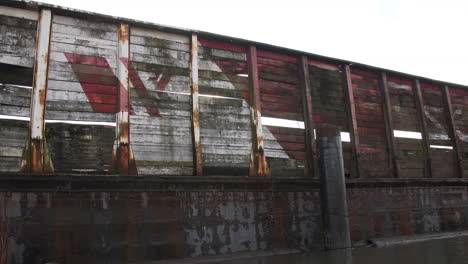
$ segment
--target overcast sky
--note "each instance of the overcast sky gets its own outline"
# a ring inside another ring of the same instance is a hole
[[[172,26],[201,30],[305,51],[317,54],[348,60],[436,79],[468,85],[468,0],[346,0],[274,1],[237,0],[233,1],[205,0],[175,0],[155,1],[133,0],[129,1],[111,0],[44,0],[44,2],[111,15],[130,18]]]

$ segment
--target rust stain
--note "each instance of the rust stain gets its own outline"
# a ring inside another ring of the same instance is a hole
[[[129,25],[127,24],[121,24],[119,28],[119,40],[121,43],[125,43],[128,42],[129,38]]]
[[[198,107],[195,107],[193,111],[193,124],[195,128],[199,128],[200,127],[199,122],[199,111]]]
[[[31,139],[31,161],[30,168],[31,172],[36,173],[38,173],[42,172],[43,165],[42,162],[42,144],[41,140],[36,138],[32,138],[34,139]]]
[[[264,151],[263,146],[260,146],[257,153],[256,152],[257,164],[258,168],[257,169],[257,175],[260,176],[270,176],[271,174],[271,172],[268,166],[268,165]]]
[[[203,172],[202,154],[201,146],[200,142],[195,142],[194,147],[195,154],[196,170],[196,176],[201,176]]]

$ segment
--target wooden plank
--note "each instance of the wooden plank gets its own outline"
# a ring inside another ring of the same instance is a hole
[[[263,135],[261,117],[261,102],[260,95],[259,78],[257,58],[257,51],[256,46],[250,46],[248,52],[249,80],[250,104],[252,123],[252,148],[249,172],[249,176],[269,176],[270,173],[264,151],[263,140]]]
[[[196,176],[200,176],[203,174],[203,170],[202,147],[200,137],[200,126],[199,99],[198,60],[198,42],[196,34],[192,34],[191,39],[190,67],[191,94],[192,102],[192,135],[193,141],[194,163],[194,173]]]
[[[461,151],[460,142],[456,132],[456,129],[452,104],[450,92],[447,85],[444,85],[442,88],[445,111],[447,117],[449,134],[452,140],[453,149],[458,175],[461,178],[465,177],[464,174],[463,156]]]
[[[385,128],[387,142],[387,146],[389,151],[389,160],[391,163],[392,173],[395,178],[399,178],[399,170],[398,161],[396,160],[395,153],[396,146],[395,143],[393,121],[392,109],[387,80],[387,76],[385,72],[381,72],[380,77],[380,84],[383,96],[383,105]]]
[[[115,33],[118,29],[118,25],[116,24],[112,24],[101,22],[97,22],[95,21],[82,19],[63,16],[58,15],[54,15],[53,20],[54,23],[64,25],[75,26],[84,28],[93,29]],[[116,38],[115,41],[117,40]]]
[[[423,149],[425,160],[425,167],[424,174],[425,172],[425,177],[429,178],[433,178],[432,167],[432,160],[430,148],[429,139],[428,128],[424,112],[424,107],[421,89],[420,83],[418,79],[415,79],[413,85],[413,93],[415,97],[417,116],[419,122],[422,138]]]
[[[49,60],[50,41],[52,18],[52,12],[48,9],[43,9],[40,13],[37,31],[37,47],[33,80],[33,84],[31,102],[30,136],[29,141],[22,165],[22,171],[34,173],[53,172],[54,170],[50,156],[48,152],[45,136],[45,113],[47,89],[48,84],[47,80]]]
[[[36,11],[27,10],[23,9],[8,7],[4,6],[0,6],[0,15],[14,17],[20,18],[37,21],[39,18],[39,13]]]
[[[352,84],[350,66],[348,65],[343,65],[343,83],[345,96],[346,108],[348,115],[347,117],[349,126],[351,143],[352,149],[352,159],[354,162],[354,169],[351,174],[352,178],[357,178],[361,177],[361,172],[359,160],[360,151],[359,148],[360,147],[358,129],[356,114],[356,109],[354,99],[353,85]]]
[[[119,81],[118,96],[118,111],[116,117],[116,134],[112,158],[111,172],[117,173],[121,175],[133,175],[137,174],[136,164],[134,159],[130,141],[130,117],[129,113],[130,103],[130,88],[129,71],[130,65],[129,61],[130,53],[130,47],[129,40],[130,28],[128,24],[120,24],[118,32],[118,55],[119,61],[117,65],[117,77]]]
[[[312,94],[310,83],[308,64],[308,60],[307,56],[303,55],[300,59],[300,64],[299,66],[301,83],[303,94],[302,98],[303,100],[303,109],[305,128],[306,154],[307,156],[305,170],[305,176],[319,177],[318,163],[318,159],[317,146],[315,138],[315,131],[316,127],[314,117]]]
[[[140,28],[134,27],[136,28],[132,28],[132,33],[131,31],[132,36],[148,37],[166,40],[182,43],[190,44],[190,37],[183,35],[165,32],[149,29]]]

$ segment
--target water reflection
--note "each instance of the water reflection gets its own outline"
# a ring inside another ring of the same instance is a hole
[[[289,255],[266,257],[228,261],[221,262],[225,264],[281,264],[285,263],[290,264],[353,264],[404,264],[408,263],[413,264],[468,264],[468,237],[459,238],[442,239],[384,248],[362,248],[351,250],[344,250],[329,252],[319,252]]]

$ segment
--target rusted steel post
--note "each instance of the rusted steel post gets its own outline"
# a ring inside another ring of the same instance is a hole
[[[264,151],[263,136],[261,117],[261,109],[260,92],[256,46],[250,46],[248,52],[249,83],[249,94],[252,125],[252,149],[250,161],[249,176],[269,176],[270,174]]]
[[[381,72],[380,77],[380,86],[382,91],[383,97],[383,101],[384,119],[388,152],[391,170],[394,177],[397,178],[400,176],[400,171],[398,163],[396,157],[396,146],[395,142],[393,121],[391,101],[387,81],[387,77],[385,72]]]
[[[320,154],[320,182],[321,204],[324,229],[324,245],[326,250],[350,248],[351,246],[349,223],[344,166],[340,130],[337,126],[324,126],[317,129],[317,138]]]
[[[45,116],[47,92],[48,80],[48,75],[49,55],[52,19],[52,12],[48,9],[42,9],[40,13],[37,26],[36,51],[36,55],[34,67],[31,101],[30,124],[30,136],[28,145],[26,147],[22,162],[21,171],[34,173],[53,172],[54,170],[45,137]]]
[[[198,42],[196,34],[192,34],[191,41],[190,66],[191,91],[192,101],[192,132],[194,148],[194,173],[196,176],[200,176],[203,174],[203,170],[202,153],[200,137],[199,107],[199,96],[198,73]]]
[[[343,65],[342,69],[343,73],[343,82],[345,95],[345,99],[348,116],[348,124],[350,133],[350,137],[352,149],[352,159],[355,165],[355,170],[352,170],[351,174],[353,178],[357,178],[361,177],[360,161],[360,146],[359,139],[357,122],[356,113],[352,83],[351,77],[350,66],[348,65]]]
[[[413,86],[413,91],[415,99],[416,107],[417,111],[417,115],[420,126],[422,137],[423,150],[425,158],[425,176],[428,178],[432,178],[432,156],[431,154],[429,140],[427,124],[424,111],[424,106],[423,102],[421,89],[419,80],[415,79]]]
[[[456,161],[456,165],[459,177],[462,178],[464,177],[464,170],[463,157],[461,151],[459,140],[458,136],[457,136],[455,123],[453,110],[451,101],[450,92],[447,85],[444,85],[442,88],[444,99],[445,112],[448,120],[449,135],[451,136],[452,140],[454,156]]]
[[[306,144],[306,158],[305,175],[317,177],[319,175],[318,170],[318,164],[317,147],[314,132],[316,128],[314,120],[313,111],[312,91],[311,91],[307,56],[304,55],[300,57],[300,63],[299,67],[300,73],[300,77],[303,94],[303,108],[305,128]]]
[[[130,29],[128,24],[120,24],[118,31],[118,48],[117,77],[119,81],[119,86],[117,90],[118,100],[118,111],[116,115],[116,137],[113,154],[113,172],[122,175],[136,174],[136,167],[134,161],[130,144],[130,128],[129,105],[130,100],[129,71],[128,73],[130,52],[129,37]]]

